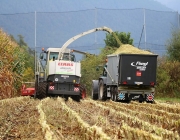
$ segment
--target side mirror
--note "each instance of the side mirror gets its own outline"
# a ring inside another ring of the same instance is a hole
[[[42,60],[44,57],[44,53],[42,51],[40,54],[40,59]]]
[[[99,67],[96,67],[96,71],[99,71]]]

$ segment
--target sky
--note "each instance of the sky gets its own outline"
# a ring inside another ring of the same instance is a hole
[[[154,0],[157,1],[169,8],[170,8],[174,11],[178,11],[180,15],[180,0]]]

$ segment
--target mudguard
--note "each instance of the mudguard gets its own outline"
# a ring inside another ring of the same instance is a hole
[[[99,78],[99,82],[102,78],[104,84],[106,85],[107,81],[107,77],[102,76],[102,77]]]

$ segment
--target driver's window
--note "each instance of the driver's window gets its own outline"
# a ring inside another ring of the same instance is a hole
[[[56,52],[50,52],[49,59],[50,61],[54,61],[58,59],[58,54],[60,53]]]
[[[105,68],[107,68],[107,65],[105,65],[103,71],[103,76],[107,76],[107,72]]]
[[[68,53],[64,53],[63,56],[62,60],[75,61],[75,55],[71,53],[70,54]]]
[[[103,76],[107,76],[107,71],[106,73],[105,67],[103,71]]]
[[[76,61],[75,56],[74,54],[71,54],[71,61]]]
[[[64,53],[63,56],[62,60],[69,60],[69,54],[68,53]]]

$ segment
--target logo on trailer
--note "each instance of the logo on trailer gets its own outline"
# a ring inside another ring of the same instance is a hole
[[[73,66],[73,63],[67,62],[60,62],[59,61],[58,66]]]
[[[136,61],[138,62],[133,62],[132,61],[131,66],[136,67],[136,69],[140,70],[141,71],[145,71],[148,64],[148,62],[144,62]]]
[[[140,95],[136,95],[132,97],[132,100],[139,99],[140,97]]]

